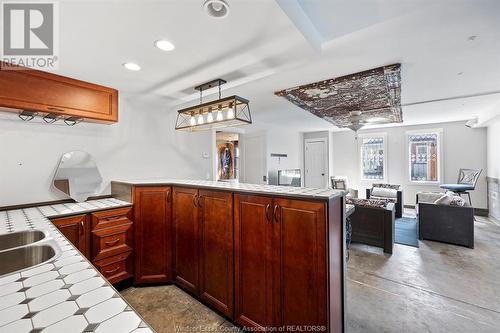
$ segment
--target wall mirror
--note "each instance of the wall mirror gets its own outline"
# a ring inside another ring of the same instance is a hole
[[[74,151],[63,154],[60,161],[53,180],[53,187],[58,191],[63,193],[77,202],[84,202],[88,197],[98,195],[102,182],[102,178],[93,157],[88,153],[81,151]]]

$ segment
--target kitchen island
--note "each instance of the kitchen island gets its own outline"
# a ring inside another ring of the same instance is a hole
[[[113,181],[111,185],[113,197],[134,203],[135,261],[135,285],[174,283],[215,310],[239,325],[253,330],[310,331],[344,332],[345,317],[344,290],[345,280],[345,205],[343,192],[329,189],[317,189],[193,180],[151,179]]]

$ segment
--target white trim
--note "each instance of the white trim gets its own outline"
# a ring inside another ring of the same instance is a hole
[[[435,186],[441,184],[443,177],[444,170],[442,161],[443,157],[442,153],[443,151],[442,147],[443,143],[443,135],[444,131],[443,128],[432,128],[428,129],[410,130],[405,132],[405,148],[407,168],[407,173],[406,177],[408,184],[430,186]],[[421,135],[424,134],[437,134],[437,172],[438,172],[436,181],[413,181],[411,178],[410,148],[409,136],[414,135]]]
[[[358,164],[360,180],[363,183],[372,183],[377,182],[388,183],[388,151],[387,136],[387,132],[378,132],[376,133],[358,133]],[[383,139],[383,149],[384,153],[383,164],[383,179],[365,179],[363,176],[362,149],[361,151],[362,141],[363,138],[380,138],[381,136]]]
[[[305,146],[309,143],[318,142],[323,142],[324,144],[325,169],[325,182],[324,186],[329,187],[330,176],[329,171],[329,165],[328,142],[328,138],[322,137],[324,138],[308,138],[304,139],[304,186],[306,187],[308,186],[306,182],[306,172],[305,167],[306,153],[307,147]]]

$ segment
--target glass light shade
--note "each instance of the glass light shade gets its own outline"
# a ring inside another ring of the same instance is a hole
[[[223,119],[222,111],[220,109],[217,113],[217,118],[216,116],[217,121],[222,121]]]
[[[204,120],[203,115],[200,114],[198,117],[197,125],[198,124],[204,124]]]
[[[209,123],[213,122],[213,116],[212,112],[209,112],[207,115],[207,123]]]
[[[231,119],[234,118],[234,111],[232,107],[230,107],[227,112],[227,119]]]
[[[195,116],[191,116],[190,120],[190,124],[191,126],[195,126],[196,125],[196,121],[194,117]]]

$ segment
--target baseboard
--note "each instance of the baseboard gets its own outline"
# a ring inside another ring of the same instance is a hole
[[[487,217],[489,216],[489,209],[479,208],[475,208],[474,211],[474,215],[478,216]]]

